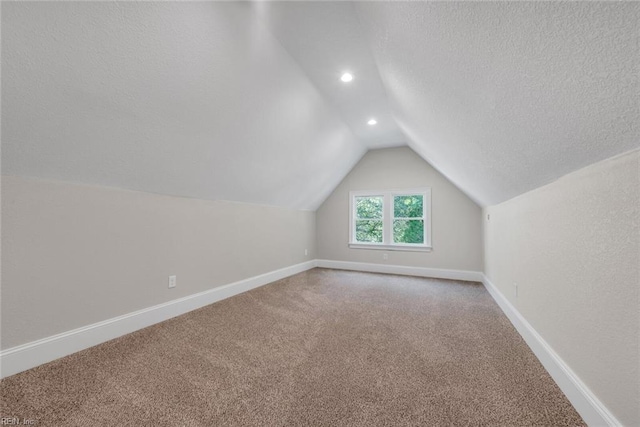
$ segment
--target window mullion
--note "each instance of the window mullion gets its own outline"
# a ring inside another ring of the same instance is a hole
[[[350,206],[350,242],[356,242],[356,226],[357,216],[356,209],[355,196],[354,196],[350,194],[350,202],[349,200]]]

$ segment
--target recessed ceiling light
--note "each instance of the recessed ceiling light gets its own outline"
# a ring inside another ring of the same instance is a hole
[[[351,82],[353,80],[353,76],[351,73],[347,72],[345,72],[341,77],[341,81],[347,83],[347,82]]]
[[[377,121],[373,118],[371,118],[367,123],[367,124],[372,126],[373,125],[377,124]]]

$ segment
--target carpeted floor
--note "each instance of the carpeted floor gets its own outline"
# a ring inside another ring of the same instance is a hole
[[[197,426],[237,425],[262,426],[377,426],[419,425],[424,426],[576,426],[584,423],[482,286],[476,283],[315,269],[254,290],[11,377],[0,382],[2,397],[1,416],[34,419],[38,426]]]

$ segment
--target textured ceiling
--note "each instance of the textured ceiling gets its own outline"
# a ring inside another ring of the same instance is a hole
[[[2,2],[2,173],[96,184],[198,198],[231,200],[315,210],[368,149],[407,144],[482,206],[498,203],[551,181],[571,171],[640,146],[638,88],[640,4],[577,2],[348,2],[165,3],[133,2]],[[338,81],[341,71],[349,69],[357,78],[347,86]],[[380,123],[372,128],[364,123],[374,115]]]
[[[639,43],[640,3],[545,2],[363,2],[357,4],[361,23],[367,33],[398,125],[404,132],[411,147],[481,205],[490,205],[503,201],[547,183],[571,171],[640,146],[638,73],[640,61]]]

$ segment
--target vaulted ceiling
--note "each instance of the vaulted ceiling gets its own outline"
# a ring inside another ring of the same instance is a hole
[[[314,210],[318,207],[367,150],[407,144],[482,206],[498,203],[551,181],[571,171],[640,146],[639,39],[640,3],[459,2],[266,2],[244,3],[50,2],[2,2],[2,173],[95,184],[197,198],[232,200]],[[338,79],[343,71],[350,71],[355,79],[347,85]],[[379,123],[373,127],[365,123],[373,116]]]

